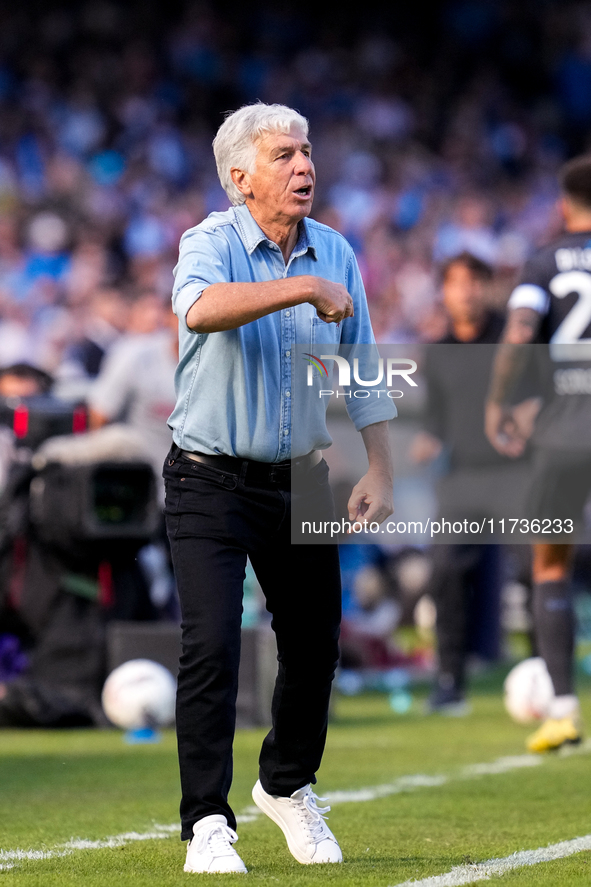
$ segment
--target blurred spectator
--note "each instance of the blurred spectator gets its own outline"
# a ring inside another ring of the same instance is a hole
[[[373,546],[341,546],[344,560],[343,572],[349,586],[344,589],[343,621],[341,628],[341,667],[347,669],[388,669],[407,662],[395,646],[393,636],[400,619],[401,607],[389,593],[386,559],[377,549],[376,553],[366,550]],[[360,558],[356,568],[351,561]]]
[[[127,331],[112,348],[88,396],[91,428],[99,428],[108,422],[123,421],[138,431],[144,443],[158,480],[161,476],[164,458],[170,447],[170,431],[166,423],[175,403],[174,376],[178,360],[177,328],[179,323],[171,310],[153,293],[148,292],[137,297],[129,308]]]
[[[95,430],[113,421],[123,422],[135,431],[144,451],[154,470],[160,504],[164,505],[164,489],[162,475],[162,467],[171,443],[171,433],[166,422],[176,402],[174,376],[178,361],[178,320],[168,305],[164,306],[161,300],[151,291],[138,295],[131,305],[128,317],[128,330],[115,345],[104,362],[101,370],[88,395],[90,428]],[[155,607],[165,616],[176,618],[178,614],[168,545],[162,521],[158,538],[138,552],[138,559],[150,588],[150,598]]]
[[[146,335],[156,332],[163,326],[164,322],[169,320],[167,308],[157,292],[149,289],[135,293],[129,300],[129,304],[125,327],[125,335],[120,347],[126,346],[134,337]]]
[[[0,369],[0,397],[11,398],[21,398],[49,394],[53,385],[53,380],[50,375],[37,368],[25,363],[17,363]]]
[[[34,356],[54,371],[63,349],[88,334],[80,315],[103,280],[119,278],[168,298],[180,233],[210,212],[228,206],[213,169],[209,144],[224,111],[254,100],[287,101],[309,116],[319,179],[316,215],[344,232],[354,242],[382,339],[424,340],[434,336],[441,321],[434,270],[436,263],[467,249],[496,268],[498,305],[507,297],[516,267],[546,236],[553,219],[555,171],[569,151],[586,149],[589,131],[590,20],[587,7],[571,0],[504,11],[496,4],[438,2],[427,17],[385,8],[364,20],[354,8],[341,10],[337,23],[329,10],[318,9],[314,31],[302,27],[297,6],[285,3],[280,16],[229,17],[213,5],[184,2],[168,7],[102,3],[63,7],[50,1],[24,17],[17,7],[4,10],[0,52],[0,298],[4,322],[23,323],[45,343]]]
[[[83,335],[70,346],[65,359],[77,366],[82,374],[89,378],[95,378],[99,373],[104,356],[123,332],[127,324],[129,313],[129,309],[119,288],[111,285],[98,286],[89,298],[82,322]]]
[[[57,377],[56,393],[75,401],[84,398],[100,372],[92,398],[95,424],[132,415],[133,372],[150,378],[157,361],[162,367],[162,386],[170,384],[173,355],[157,300],[169,300],[181,232],[228,205],[212,165],[210,142],[226,110],[257,100],[287,102],[309,117],[318,179],[314,217],[345,233],[354,244],[366,286],[377,337],[384,342],[436,341],[443,338],[449,318],[437,282],[437,264],[466,250],[492,265],[491,304],[502,310],[517,270],[531,251],[554,235],[557,169],[568,155],[591,149],[591,18],[588,2],[551,0],[540,5],[442,1],[431,5],[428,17],[419,8],[390,4],[361,15],[355,6],[342,6],[337,17],[329,6],[318,5],[313,30],[303,21],[300,7],[288,0],[275,15],[256,3],[251,14],[191,0],[170,4],[96,2],[66,5],[49,1],[31,8],[5,4],[0,32],[0,366],[27,361]],[[139,388],[135,393],[143,410],[158,476],[170,393],[155,387],[152,406]],[[130,305],[116,282],[151,295]]]
[[[119,279],[169,297],[180,234],[209,212],[228,206],[213,169],[209,144],[224,111],[253,100],[288,101],[310,117],[314,156],[319,171],[316,215],[354,240],[380,338],[395,341],[437,339],[443,317],[435,282],[437,262],[467,249],[495,266],[497,304],[502,307],[518,265],[549,233],[554,218],[555,172],[566,154],[588,139],[589,15],[586,6],[569,0],[502,12],[495,4],[438,2],[428,17],[391,8],[362,19],[354,8],[341,10],[337,23],[329,10],[318,9],[314,31],[302,27],[298,8],[287,1],[280,16],[229,17],[213,5],[183,2],[172,7],[101,3],[65,7],[50,1],[24,17],[17,7],[4,10],[0,54],[0,358],[19,360],[25,352],[65,379],[73,358],[92,377],[105,344],[101,331],[93,335],[93,294],[105,279]],[[80,344],[86,337],[100,349],[80,357]]]
[[[174,376],[178,361],[178,321],[171,309],[151,290],[136,295],[128,307],[126,332],[117,341],[102,364],[100,372],[88,392],[89,418],[90,428],[95,430],[111,422],[123,422],[136,432],[137,438],[153,468],[160,503],[165,502],[161,466],[170,447],[171,435],[167,422],[175,403]],[[174,585],[169,560],[168,546],[162,525],[159,539],[139,551],[138,558],[150,587],[151,602],[166,615],[176,617],[176,605],[173,597]]]
[[[7,365],[29,358],[32,348],[32,344],[30,340],[30,332],[21,312],[13,302],[6,301],[3,305],[0,301],[0,365]]]
[[[464,252],[446,262],[442,274],[443,302],[448,316],[449,332],[437,343],[426,347],[425,374],[427,383],[426,428],[414,438],[410,456],[416,463],[432,461],[445,451],[448,464],[438,487],[438,516],[447,520],[480,520],[484,517],[502,515],[507,502],[515,502],[527,479],[523,463],[498,456],[484,435],[483,410],[494,354],[493,344],[498,341],[504,327],[503,318],[492,311],[487,303],[487,288],[492,276],[491,268],[474,255]],[[433,573],[431,592],[437,611],[436,627],[438,666],[435,686],[429,701],[430,711],[448,714],[462,714],[467,711],[465,697],[469,654],[476,654],[484,660],[493,661],[500,655],[501,546],[488,544],[442,544],[432,547]],[[481,345],[466,352],[459,345]]]
[[[453,219],[442,224],[437,233],[435,241],[433,258],[437,261],[444,260],[466,251],[471,253],[478,258],[492,265],[497,257],[497,240],[487,218],[487,206],[484,200],[474,195],[470,195],[461,198],[457,203]]]
[[[44,281],[60,283],[65,279],[70,267],[70,258],[67,248],[69,237],[68,227],[63,219],[57,214],[50,212],[40,212],[32,218],[27,227],[27,251],[25,255],[25,263],[22,288],[16,298],[28,298],[31,292],[41,291],[41,285]]]

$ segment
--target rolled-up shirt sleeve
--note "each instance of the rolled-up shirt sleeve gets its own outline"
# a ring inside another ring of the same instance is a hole
[[[215,232],[193,228],[184,233],[180,242],[178,262],[173,272],[175,279],[172,296],[173,311],[189,332],[194,333],[187,325],[186,316],[193,304],[199,299],[206,288],[213,284],[231,282],[230,270],[231,266],[228,243],[226,239]]]
[[[352,249],[346,276],[346,287],[353,300],[355,316],[346,318],[343,322],[341,341],[342,345],[363,346],[358,349],[353,348],[350,353],[351,365],[355,357],[358,357],[360,368],[366,363],[369,369],[375,373],[379,352],[372,329],[366,295],[360,270]],[[373,396],[366,398],[351,397],[347,399],[347,411],[357,431],[378,422],[391,420],[397,416],[396,406],[388,395],[385,383],[371,387]],[[352,389],[364,387],[353,382]],[[365,375],[360,374],[360,378],[366,378]]]

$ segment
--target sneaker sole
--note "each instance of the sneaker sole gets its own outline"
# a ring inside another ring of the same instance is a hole
[[[290,831],[289,826],[283,819],[278,811],[270,805],[258,780],[252,791],[252,797],[257,807],[274,822],[282,831],[286,839],[289,851],[296,860],[303,865],[316,864],[331,864],[331,860],[324,863],[316,863],[308,858],[303,856]]]
[[[185,864],[183,868],[185,873],[204,874],[236,874],[241,873],[245,874],[249,871],[245,867],[241,869],[225,870],[216,869],[198,870],[194,869],[190,867]]]

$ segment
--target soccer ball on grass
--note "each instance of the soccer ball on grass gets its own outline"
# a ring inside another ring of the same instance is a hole
[[[162,665],[147,659],[135,659],[126,662],[112,671],[104,685],[102,693],[102,703],[104,712],[112,723],[125,730],[138,730],[149,728],[163,727],[173,722],[175,705],[176,683],[171,673]]]
[[[547,717],[550,704],[554,696],[554,689],[544,661],[541,657],[532,657],[517,664],[508,674],[504,683],[504,699],[505,707],[510,716],[518,723],[525,724],[538,720],[542,720]]]

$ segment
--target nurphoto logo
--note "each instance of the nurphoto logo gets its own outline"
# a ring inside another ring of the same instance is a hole
[[[363,361],[364,369],[360,370],[360,361],[357,357],[353,359],[352,374],[350,361],[341,355],[331,354],[314,355],[307,352],[304,357],[308,364],[307,371],[307,386],[313,386],[315,369],[323,378],[328,378],[329,373],[325,361],[334,361],[338,371],[338,386],[346,390],[342,396],[361,398],[370,397],[372,393],[379,397],[382,393],[391,398],[400,398],[405,393],[401,390],[393,388],[394,383],[403,380],[408,386],[417,387],[417,383],[410,377],[417,371],[417,362],[409,358],[379,358],[375,361]],[[320,389],[319,397],[339,396],[339,391]],[[361,373],[367,374],[369,362],[375,379],[361,379]],[[355,384],[353,390],[349,390],[352,384],[351,375]]]

